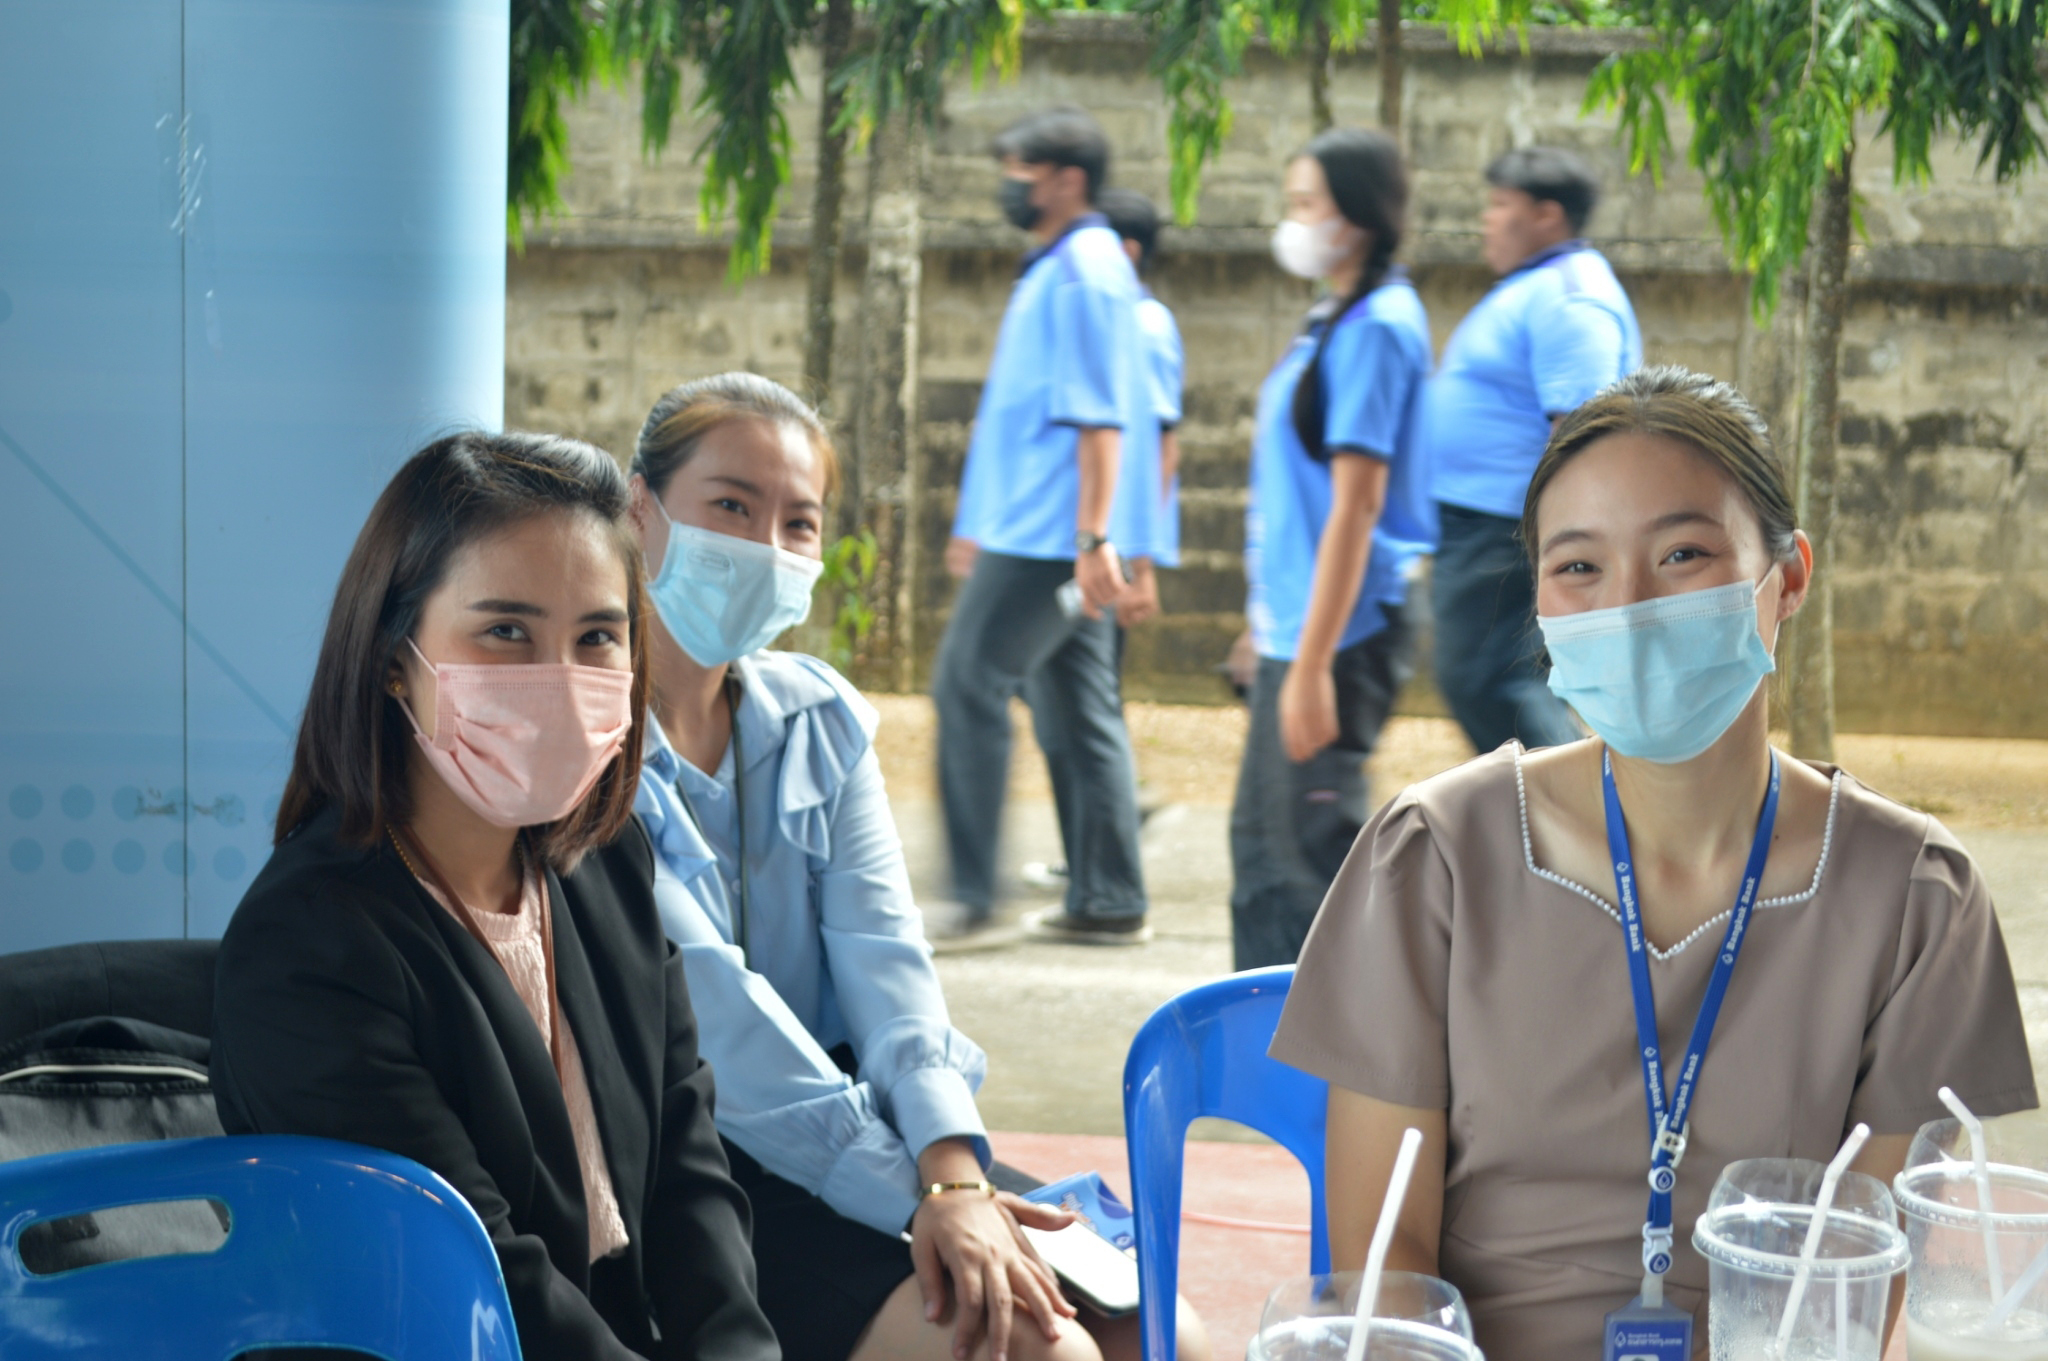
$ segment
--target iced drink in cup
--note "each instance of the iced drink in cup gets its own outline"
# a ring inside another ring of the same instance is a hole
[[[1893,1186],[1911,1244],[1906,1311],[1909,1361],[2048,1361],[2048,1173],[1987,1159],[1980,1174],[1969,1134],[1951,1118],[1922,1127]]]
[[[1817,1162],[1794,1159],[1751,1159],[1730,1164],[1717,1181],[1706,1212],[1696,1223],[1692,1243],[1709,1263],[1709,1332],[1711,1361],[1880,1361],[1891,1279],[1907,1266],[1908,1248],[1889,1193],[1877,1179],[1853,1171],[1842,1174],[1802,1280],[1802,1253],[1815,1217],[1815,1201],[1825,1169]],[[1789,1340],[1781,1355],[1777,1346],[1789,1308],[1792,1312]]]
[[[1484,1361],[1474,1342],[1470,1316],[1460,1293],[1447,1282],[1417,1273],[1384,1272],[1365,1351],[1366,1361]],[[1344,1272],[1289,1278],[1272,1292],[1264,1308],[1259,1331],[1248,1346],[1247,1361],[1345,1361],[1355,1323],[1361,1272]]]

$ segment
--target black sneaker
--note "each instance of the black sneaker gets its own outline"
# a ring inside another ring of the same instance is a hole
[[[1058,909],[1027,913],[1022,919],[1023,934],[1028,939],[1047,942],[1107,946],[1132,946],[1145,944],[1153,938],[1153,931],[1142,916],[1110,919],[1073,917]]]

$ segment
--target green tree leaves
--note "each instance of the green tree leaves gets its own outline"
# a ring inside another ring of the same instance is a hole
[[[688,110],[709,129],[692,153],[704,168],[698,206],[701,231],[730,219],[735,226],[728,273],[735,283],[767,269],[780,194],[790,179],[793,142],[785,108],[796,89],[793,54],[823,20],[822,0],[513,0],[508,227],[515,244],[522,238],[524,220],[560,210],[559,180],[569,164],[565,103],[583,92],[592,76],[622,80],[636,64],[641,73],[643,151],[661,155],[685,103],[684,71],[693,70],[697,89]],[[865,137],[878,119],[899,108],[929,120],[940,106],[945,80],[964,65],[978,82],[989,70],[1012,75],[1019,64],[1026,0],[867,0],[860,7],[864,38],[849,63],[826,77],[847,96],[842,121]]]
[[[1176,220],[1186,225],[1196,218],[1202,170],[1219,152],[1233,122],[1226,84],[1242,73],[1245,52],[1262,35],[1283,56],[1296,52],[1320,24],[1327,27],[1333,50],[1355,49],[1383,0],[1129,0],[1126,7],[1145,22],[1153,48],[1150,66],[1169,98],[1170,193]],[[1546,2],[1540,15],[1535,0],[1405,0],[1406,16],[1442,25],[1465,54],[1478,57],[1487,41],[1536,19],[1551,19],[1560,6]],[[1606,8],[1606,0],[1569,4],[1579,22]]]
[[[1858,119],[1875,116],[1892,140],[1894,176],[1901,181],[1925,180],[1937,138],[1977,139],[1980,163],[1989,162],[2004,181],[2041,157],[2044,83],[2037,50],[2048,34],[2043,0],[1616,0],[1617,11],[1652,34],[1652,45],[1608,57],[1591,76],[1586,105],[1617,109],[1632,171],[1657,175],[1673,149],[1666,100],[1677,102],[1693,123],[1686,160],[1704,173],[1706,198],[1733,266],[1751,275],[1760,316],[1775,308],[1783,276],[1805,253],[1814,196],[1855,147]]]
[[[605,37],[578,0],[511,0],[508,165],[508,235],[515,246],[523,242],[523,218],[560,209],[559,180],[568,166],[568,132],[562,109],[566,100],[580,94],[607,59]]]

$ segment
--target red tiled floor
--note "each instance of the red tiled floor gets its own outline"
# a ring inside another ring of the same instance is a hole
[[[1307,1272],[1308,1187],[1305,1174],[1290,1154],[1277,1146],[1191,1141],[1187,1146],[1183,1209],[1197,1213],[1300,1225],[1303,1233],[1287,1234],[1236,1229],[1183,1220],[1180,1289],[1208,1323],[1217,1361],[1239,1361],[1256,1327],[1265,1297],[1282,1278]],[[1113,1137],[992,1132],[990,1139],[998,1159],[1049,1181],[1088,1170],[1098,1171],[1128,1203],[1129,1183],[1124,1141]],[[1899,1327],[1886,1354],[1886,1361],[1905,1361],[1904,1326]]]
[[[1187,1146],[1183,1203],[1184,1212],[1300,1226],[1298,1234],[1252,1230],[1183,1219],[1180,1289],[1208,1323],[1217,1361],[1238,1361],[1255,1330],[1265,1297],[1282,1278],[1307,1272],[1309,1207],[1307,1178],[1299,1163],[1285,1150],[1273,1145],[1191,1141]],[[1130,1190],[1124,1140],[1113,1137],[992,1132],[993,1152],[1003,1161],[1049,1181],[1088,1170],[1097,1171],[1128,1202]]]

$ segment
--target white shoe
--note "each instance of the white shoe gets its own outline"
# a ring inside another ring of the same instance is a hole
[[[1020,870],[1020,878],[1024,884],[1036,890],[1064,894],[1070,883],[1070,872],[1067,865],[1033,861],[1025,863]]]

